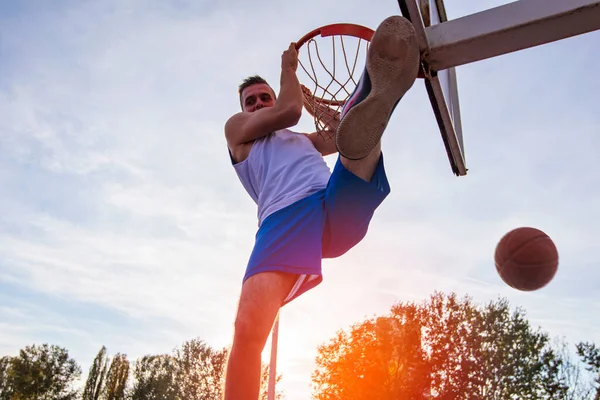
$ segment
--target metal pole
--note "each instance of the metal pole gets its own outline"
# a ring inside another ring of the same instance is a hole
[[[439,71],[449,68],[533,47],[587,33],[600,29],[600,0],[519,0],[491,9],[425,28],[429,49],[424,60],[432,70]]]
[[[275,391],[277,372],[276,374],[277,352],[278,335],[279,325],[279,312],[276,317],[272,331],[271,342],[271,351],[269,373],[268,389],[267,396],[267,400],[275,400]]]

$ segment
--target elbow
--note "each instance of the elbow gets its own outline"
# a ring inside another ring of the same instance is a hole
[[[302,107],[293,107],[288,110],[286,114],[286,120],[291,128],[292,125],[293,126],[297,125],[302,115]]]
[[[297,125],[299,121],[300,123],[300,119],[302,116],[302,106],[298,107],[294,108],[296,109],[290,111],[290,115],[289,117],[292,124],[292,125],[289,126]]]

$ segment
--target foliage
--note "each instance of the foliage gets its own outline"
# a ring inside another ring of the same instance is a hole
[[[260,400],[268,400],[268,383],[270,371],[269,365],[263,364],[261,374],[261,383],[260,396]],[[284,399],[283,392],[276,387],[275,400],[280,400]],[[281,375],[277,375],[276,380],[276,385],[280,382],[282,377]]]
[[[152,399],[174,400],[178,399],[178,389],[176,379],[176,364],[173,356],[166,355],[147,355],[136,361],[133,373],[134,384],[129,393],[128,397],[133,400]]]
[[[177,378],[179,385],[179,394],[182,399],[190,399],[205,400],[220,399],[222,396],[222,382],[226,358],[226,354],[225,350],[216,351],[198,339],[195,339],[184,343],[180,348],[175,350],[174,355],[177,366]]]
[[[124,400],[126,396],[126,387],[129,375],[130,366],[128,361],[126,355],[120,353],[115,355],[111,363],[107,373],[106,384],[102,393],[102,400]]]
[[[400,303],[391,308],[389,315],[369,319],[353,326],[347,331],[340,331],[330,342],[318,348],[317,368],[313,374],[313,396],[318,400],[378,398],[376,399],[484,399],[488,400],[523,399],[566,399],[586,392],[582,385],[577,392],[569,386],[578,384],[579,374],[574,364],[567,362],[562,353],[552,346],[547,334],[531,328],[522,309],[511,310],[507,301],[502,299],[478,307],[467,297],[459,300],[455,294],[446,295],[436,293],[423,303]]]
[[[108,361],[106,354],[106,347],[103,346],[94,360],[90,368],[82,396],[82,400],[99,400],[107,373]]]
[[[595,375],[596,391],[595,395],[594,400],[600,400],[600,348],[598,348],[592,343],[586,342],[577,344],[577,354],[581,357],[583,361],[587,366],[588,371],[589,371]]]
[[[222,389],[227,359],[226,349],[215,350],[199,339],[194,339],[184,343],[171,354],[146,355],[135,361],[130,377],[130,364],[125,355],[118,354],[110,361],[104,345],[100,350],[91,366],[82,396],[82,400],[144,400],[149,399],[172,400],[221,400],[223,395]],[[268,366],[263,365],[261,376],[261,400],[266,400],[269,371]],[[282,399],[282,392],[275,395],[278,400]],[[3,371],[0,367],[0,378]],[[281,375],[276,380],[280,381]]]
[[[227,361],[227,353],[225,349],[215,350],[200,340],[196,339],[185,342],[180,348],[175,349],[172,355],[145,356],[136,362],[133,374],[133,385],[129,393],[129,399],[134,400],[148,399],[181,400],[221,400],[223,395],[223,388],[225,369]],[[263,366],[261,388],[261,399],[267,399],[266,394],[269,370],[267,366]],[[276,397],[281,400],[282,396],[280,392]]]
[[[455,294],[445,295],[436,293],[422,303],[397,303],[387,315],[374,317],[340,331],[327,343],[319,346],[316,369],[313,374],[313,399],[318,400],[407,399],[476,400],[525,399],[600,400],[600,350],[593,342],[576,344],[576,353],[571,352],[564,340],[551,342],[547,334],[530,326],[522,309],[511,310],[505,298],[476,306],[468,296],[459,300]],[[110,360],[106,348],[102,347],[91,365],[85,385],[81,393],[72,387],[81,374],[80,368],[64,348],[46,345],[24,347],[16,357],[0,357],[0,400],[187,400],[221,400],[227,356],[227,349],[215,350],[199,339],[192,339],[169,354],[145,355],[131,364],[125,355],[118,353]],[[269,368],[264,364],[261,373],[261,400],[266,400]],[[277,392],[276,399],[284,399],[283,393]]]
[[[0,361],[0,400],[74,400],[79,398],[79,393],[72,387],[82,372],[74,359],[70,358],[67,350],[57,346],[44,344],[40,346],[32,345],[20,350],[19,355],[15,357],[3,357]]]

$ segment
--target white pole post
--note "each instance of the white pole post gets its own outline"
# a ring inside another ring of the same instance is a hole
[[[268,385],[267,400],[275,400],[275,391],[277,372],[276,373],[277,355],[278,332],[279,328],[279,314],[277,314],[272,331],[271,342],[271,353],[270,357],[269,378]]]

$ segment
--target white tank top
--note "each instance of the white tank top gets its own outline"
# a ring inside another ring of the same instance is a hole
[[[310,139],[304,134],[284,129],[255,140],[246,159],[233,165],[240,180],[246,190],[258,206],[258,225],[260,226],[266,217],[279,210],[326,187],[331,173],[329,168],[322,156],[315,148]]]

